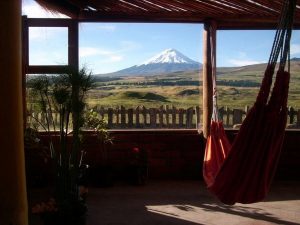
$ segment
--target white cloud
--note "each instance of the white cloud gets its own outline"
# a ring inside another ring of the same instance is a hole
[[[299,54],[300,52],[300,44],[291,44],[290,51],[291,55]]]
[[[88,47],[80,47],[79,51],[79,55],[81,58],[88,57],[92,57],[99,56],[101,62],[109,63],[112,62],[118,62],[122,60],[123,60],[123,56],[114,51],[104,50],[100,48]],[[102,59],[104,60],[101,60]]]
[[[98,25],[97,28],[101,30],[107,31],[111,31],[112,32],[116,30],[116,26],[107,24],[102,24],[104,25]]]
[[[30,65],[67,65],[67,55],[65,52],[55,51],[44,51],[40,50],[42,51],[37,51],[33,53],[31,53],[29,57],[29,61]]]
[[[120,43],[121,47],[119,51],[120,52],[124,52],[133,50],[138,49],[142,46],[139,43],[131,41],[121,41]]]
[[[101,50],[100,48],[88,47],[80,47],[79,52],[79,56],[82,57],[87,57],[99,55],[107,55],[111,53],[108,51]]]
[[[247,52],[241,51],[240,51],[235,54],[236,56],[236,58],[228,59],[228,63],[232,66],[243,66],[256,64],[265,63],[264,61],[258,60],[254,60],[249,57],[248,58]]]
[[[64,38],[67,38],[68,33],[67,28],[61,27],[30,27],[29,30],[29,40],[37,40],[39,39],[40,41],[45,40],[51,40],[51,38],[55,38],[55,41],[59,36],[60,35],[64,36]]]
[[[22,5],[22,15],[27,15],[28,17],[35,18],[69,18],[65,15],[57,13],[53,13],[48,11],[43,8],[37,3],[35,1],[29,0],[23,0]]]
[[[118,62],[123,60],[123,56],[119,55],[112,55],[107,58],[109,59],[102,61],[105,62],[110,62],[108,63],[114,62]]]
[[[263,61],[252,60],[242,59],[232,59],[228,60],[229,63],[234,66],[243,66],[255,64],[266,63]]]

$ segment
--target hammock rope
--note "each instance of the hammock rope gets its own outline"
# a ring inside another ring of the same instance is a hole
[[[216,72],[212,70],[213,80],[214,96],[213,111],[211,125],[211,131],[207,141],[203,165],[203,176],[209,190],[217,196],[219,200],[226,204],[243,203],[251,203],[263,200],[268,192],[277,166],[283,141],[287,116],[287,103],[289,83],[290,76],[289,72],[284,71],[288,57],[289,62],[289,49],[292,30],[293,19],[296,5],[296,0],[287,0],[284,5],[280,18],[274,40],[269,60],[256,101],[253,106],[249,111],[232,145],[229,143],[224,130],[223,125],[218,116],[216,80]],[[279,65],[271,96],[270,97],[273,75],[279,57]],[[211,58],[213,63],[215,63],[215,49],[212,49]]]

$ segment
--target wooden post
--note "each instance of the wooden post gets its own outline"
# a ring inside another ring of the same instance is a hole
[[[147,110],[144,105],[142,108],[143,123],[143,127],[147,127]]]
[[[186,112],[186,128],[192,128],[193,117],[194,113],[194,109],[195,108],[191,107],[187,109]]]
[[[0,225],[28,225],[27,198],[26,190],[25,167],[23,125],[22,84],[22,71],[21,20],[21,0],[10,0],[8,1],[0,1],[0,65],[1,69],[0,74],[0,101],[2,107],[0,111],[0,140],[1,146],[0,150],[1,154],[0,161],[0,175],[1,179],[0,186]]]
[[[128,111],[128,122],[127,126],[131,128],[133,127],[133,110],[134,109],[130,108],[126,111]]]
[[[180,108],[179,111],[179,128],[182,128],[183,127],[183,123],[184,119],[183,118],[185,110],[182,108]]]
[[[99,114],[101,119],[104,119],[104,114],[105,110],[103,106],[101,106],[99,110]]]
[[[175,128],[176,126],[176,112],[177,110],[173,105],[172,110],[172,127]]]
[[[120,109],[121,117],[121,127],[124,128],[126,127],[126,110],[124,106],[121,106],[121,111]]]
[[[140,106],[136,107],[135,114],[135,118],[136,124],[135,122],[136,126],[134,127],[139,128],[140,126],[140,107],[138,107]]]
[[[116,126],[119,126],[120,121],[119,116],[119,111],[120,113],[119,107],[116,107],[115,111],[116,119],[116,123],[115,121]]]
[[[151,108],[149,109],[150,119],[150,127],[152,128],[156,128],[156,122],[157,124],[156,118],[157,114],[156,113],[156,108]]]
[[[289,124],[293,124],[294,122],[294,118],[296,114],[296,112],[294,108],[293,107],[289,107],[288,113],[289,117]]]
[[[108,108],[108,127],[111,128],[113,127],[113,109],[112,108]]]
[[[233,125],[239,124],[243,123],[242,122],[243,111],[239,109],[234,109],[233,112]]]
[[[165,112],[166,120],[166,127],[168,127],[169,129],[170,125],[170,121],[169,114],[170,116],[169,111],[169,105],[166,105],[165,109],[166,113]]]
[[[163,116],[164,110],[163,106],[160,106],[159,110],[158,108],[159,122],[159,128],[162,128],[164,125]]]
[[[210,130],[210,123],[211,119],[213,102],[212,98],[213,94],[212,77],[212,72],[214,66],[215,68],[215,62],[213,66],[212,64],[212,60],[211,59],[213,54],[215,54],[215,50],[213,53],[212,49],[216,49],[216,45],[215,41],[212,42],[211,39],[215,40],[216,34],[216,29],[212,29],[212,28],[215,23],[216,22],[209,21],[211,22],[205,22],[204,24],[203,41],[203,73],[202,77],[203,85],[203,134],[204,138],[207,138],[209,134]]]

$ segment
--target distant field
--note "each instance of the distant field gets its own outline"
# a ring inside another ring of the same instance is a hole
[[[101,106],[105,107],[114,107],[118,106],[133,107],[141,106],[150,107],[158,107],[162,105],[166,105],[185,108],[202,105],[202,71],[193,71],[191,72],[180,72],[142,77],[105,77],[101,76],[95,77],[95,87],[89,91],[86,101],[89,107]],[[266,65],[262,64],[235,68],[218,68],[217,74],[218,92],[218,106],[227,106],[231,108],[244,108],[246,105],[251,106],[255,100],[258,92]],[[300,110],[300,62],[291,62],[291,78],[288,105]],[[34,98],[27,98],[29,104],[34,101]]]
[[[186,108],[192,106],[202,105],[202,83],[200,74],[203,72],[195,71],[193,72],[180,72],[144,77],[120,77],[116,78],[102,77],[97,77],[95,88],[90,91],[88,95],[87,102],[90,107],[98,106],[109,107],[113,107],[122,105],[126,107],[135,107],[141,105],[148,107],[155,107],[163,105],[167,105]],[[235,68],[219,68],[217,74],[219,106],[228,106],[232,108],[243,108],[247,105],[252,105],[256,98],[263,75],[266,64],[259,64],[250,66]],[[296,108],[300,108],[300,67],[298,62],[292,62],[291,73],[291,79],[288,105]]]

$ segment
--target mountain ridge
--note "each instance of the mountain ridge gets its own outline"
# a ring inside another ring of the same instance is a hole
[[[202,64],[191,59],[190,59],[183,54],[174,49],[167,49],[162,52],[147,60],[141,64],[126,68],[115,72],[103,74],[95,74],[95,76],[121,77],[124,76],[149,76],[153,75],[166,74],[176,72],[180,72],[197,71],[202,69]],[[221,67],[217,67],[217,74],[220,75],[228,73],[236,72],[249,71],[264,71],[268,63],[260,63],[258,64],[254,64],[242,66]],[[291,59],[291,66],[295,67],[300,70],[300,58],[295,57]],[[172,53],[168,56],[164,55],[165,52]],[[179,54],[180,59],[176,58]],[[172,59],[173,62],[168,60]],[[173,55],[175,51],[176,55]],[[181,54],[184,56],[181,58]]]
[[[100,76],[144,76],[155,75],[163,73],[167,73],[183,71],[188,71],[192,70],[201,69],[202,64],[191,59],[175,49],[167,49],[138,65],[135,65],[112,73],[102,74]]]

